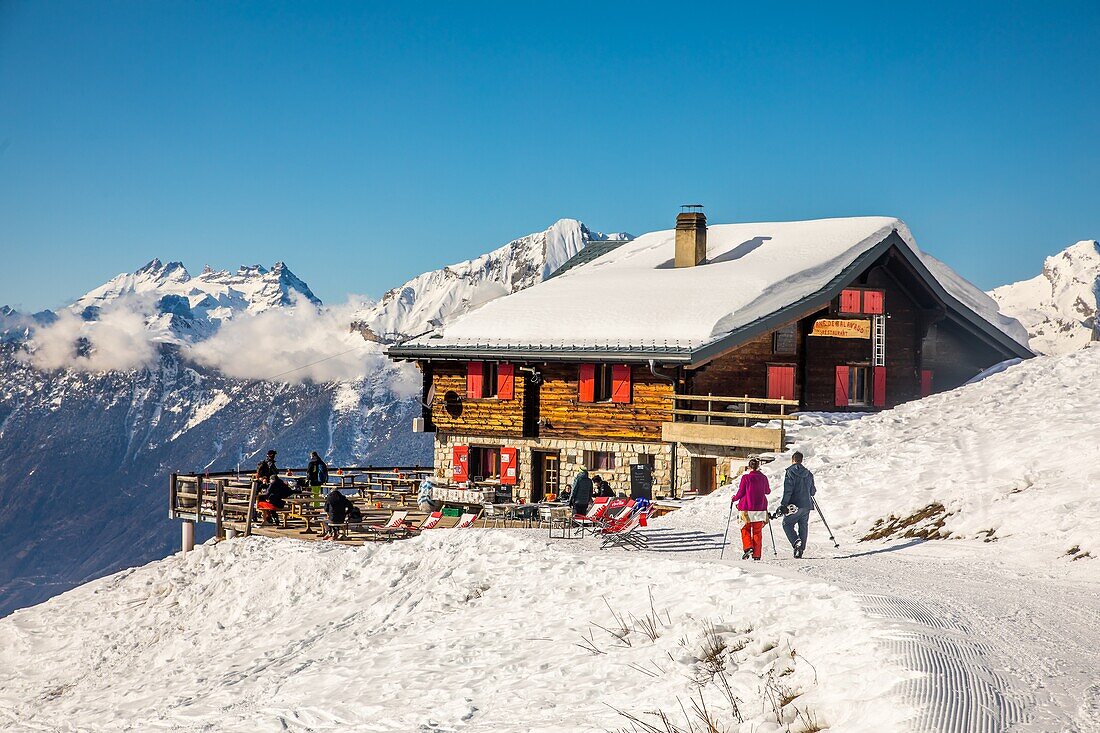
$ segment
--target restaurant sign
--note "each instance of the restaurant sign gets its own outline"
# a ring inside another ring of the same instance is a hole
[[[815,322],[810,336],[819,336],[839,338],[870,339],[871,335],[871,324],[869,320],[862,320],[820,319]]]

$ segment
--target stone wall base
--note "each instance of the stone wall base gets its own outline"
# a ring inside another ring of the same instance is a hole
[[[663,443],[592,440],[497,438],[485,436],[455,435],[436,433],[434,462],[437,472],[441,471],[450,478],[454,445],[487,446],[505,446],[518,448],[518,477],[513,496],[529,502],[533,481],[532,470],[533,464],[532,451],[558,451],[560,459],[560,489],[570,484],[583,465],[585,450],[615,453],[615,467],[611,469],[599,469],[588,466],[590,475],[598,475],[608,482],[616,493],[630,494],[630,465],[637,462],[640,455],[653,455],[654,495],[667,495],[671,484],[672,454],[671,445]]]

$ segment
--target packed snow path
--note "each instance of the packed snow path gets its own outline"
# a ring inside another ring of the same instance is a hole
[[[821,524],[811,523],[811,549],[806,559],[794,560],[783,536],[778,534],[779,560],[775,559],[766,533],[764,562],[750,566],[755,570],[795,577],[810,575],[856,593],[868,614],[890,622],[895,628],[891,653],[920,675],[903,686],[904,701],[921,712],[913,723],[917,732],[996,733],[1003,731],[1100,731],[1100,588],[1093,560],[1053,563],[1048,571],[1037,569],[1034,564],[998,559],[996,543],[912,540],[889,543],[863,543],[832,549]],[[653,549],[717,559],[721,534],[655,527],[649,532]],[[748,564],[738,560],[740,544],[733,526],[724,563]]]

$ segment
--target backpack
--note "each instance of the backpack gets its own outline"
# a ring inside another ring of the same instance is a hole
[[[319,466],[317,474],[318,479],[321,484],[327,484],[329,480],[329,475],[328,468],[326,464],[322,462]]]
[[[349,523],[359,522],[362,521],[362,512],[358,507],[353,504],[348,508],[346,520]]]

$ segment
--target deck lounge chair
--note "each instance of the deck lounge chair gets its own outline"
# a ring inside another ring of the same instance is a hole
[[[573,518],[574,523],[580,527],[582,531],[586,528],[601,526],[600,521],[607,511],[610,504],[609,497],[598,497],[594,499],[587,513],[583,515],[579,514],[575,514]]]
[[[426,516],[419,526],[415,527],[415,531],[422,531],[436,528],[439,524],[442,518],[442,511],[436,511]]]
[[[601,549],[616,547],[627,549],[632,547],[638,549],[648,549],[648,538],[638,530],[645,525],[645,521],[648,511],[642,511],[631,515],[627,521],[618,527],[606,530],[603,534],[603,540],[601,544]]]
[[[455,529],[471,528],[476,520],[476,515],[471,513],[463,513],[455,527]]]

